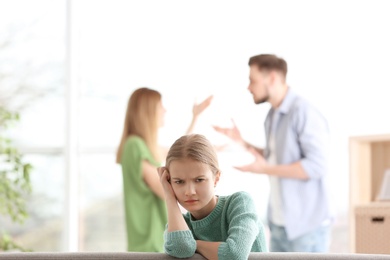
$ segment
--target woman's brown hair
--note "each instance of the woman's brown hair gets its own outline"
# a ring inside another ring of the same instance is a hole
[[[129,136],[134,135],[138,136],[143,139],[150,150],[156,161],[160,160],[158,149],[158,122],[157,107],[161,99],[161,94],[157,91],[144,87],[138,89],[133,92],[129,99],[126,112],[123,132],[117,152],[116,159],[116,163],[121,163],[121,157],[123,148],[126,141]]]

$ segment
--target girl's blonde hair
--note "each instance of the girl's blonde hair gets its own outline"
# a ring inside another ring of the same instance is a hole
[[[207,140],[205,136],[198,134],[193,134],[189,135],[185,135],[176,140],[170,148],[166,160],[166,166],[169,170],[169,166],[172,161],[188,158],[200,162],[209,166],[214,176],[219,172],[220,172],[217,155],[215,150],[211,143]]]
[[[131,135],[136,135],[143,139],[150,150],[155,160],[159,162],[160,158],[158,147],[158,122],[157,107],[161,99],[161,94],[157,91],[144,87],[138,89],[133,92],[129,99],[126,113],[123,132],[117,152],[116,159],[116,163],[121,163],[121,158],[123,147],[127,139]]]

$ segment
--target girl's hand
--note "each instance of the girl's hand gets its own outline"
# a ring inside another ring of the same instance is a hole
[[[173,199],[177,200],[173,190],[172,186],[170,182],[170,175],[166,167],[158,167],[157,169],[160,179],[160,181],[164,190],[165,196],[166,194],[166,199]]]

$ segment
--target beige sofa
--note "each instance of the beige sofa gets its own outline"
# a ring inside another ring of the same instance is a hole
[[[101,253],[95,252],[87,252],[73,253],[57,252],[37,253],[39,252],[19,253],[0,253],[0,259],[9,260],[15,259],[20,260],[45,260],[49,259],[70,260],[112,260],[133,260],[137,259],[150,260],[171,260],[177,258],[170,257],[165,254],[158,253],[154,253],[108,252]],[[308,253],[251,253],[249,257],[250,260],[258,259],[265,260],[274,260],[278,259],[285,260],[293,260],[297,259],[310,260],[324,260],[328,259],[339,260],[362,259],[385,260],[390,260],[390,255],[351,254],[344,254],[336,253],[338,254]],[[191,259],[204,259],[201,255],[195,254]]]

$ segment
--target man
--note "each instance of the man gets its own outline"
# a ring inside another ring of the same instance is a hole
[[[274,55],[262,54],[250,58],[249,62],[250,72],[250,82],[248,89],[253,96],[254,101],[257,105],[266,102],[270,103],[271,107],[264,123],[266,136],[266,148],[262,149],[255,147],[244,140],[235,124],[232,128],[223,128],[215,126],[215,130],[226,135],[246,147],[255,157],[255,161],[251,164],[236,168],[241,171],[265,174],[269,175],[270,183],[270,194],[268,210],[268,220],[271,233],[271,252],[324,252],[328,251],[331,217],[326,179],[328,172],[328,159],[329,131],[326,119],[322,116],[320,112],[307,101],[296,94],[286,83],[287,67],[285,60]]]

